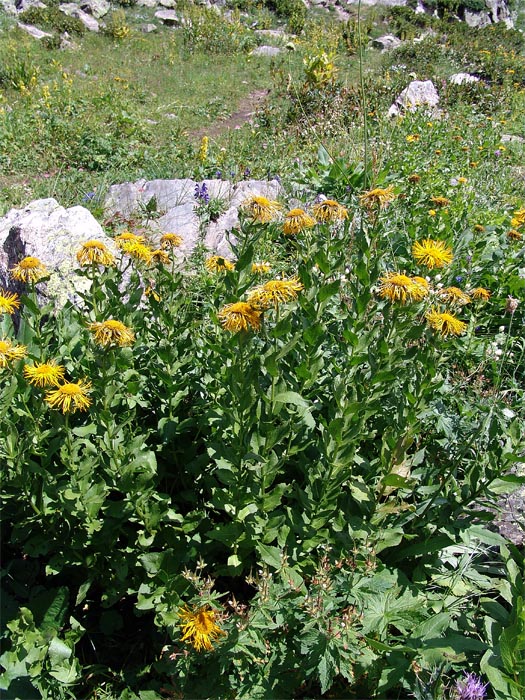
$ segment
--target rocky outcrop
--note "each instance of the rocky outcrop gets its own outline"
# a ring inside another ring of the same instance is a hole
[[[416,81],[411,82],[400,94],[390,108],[387,115],[391,117],[397,116],[404,111],[413,111],[420,107],[431,108],[436,108],[439,102],[439,96],[434,85],[431,80],[423,81]]]

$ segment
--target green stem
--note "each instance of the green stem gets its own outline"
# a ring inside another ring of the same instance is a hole
[[[363,124],[364,156],[364,172],[363,183],[364,189],[368,189],[368,133],[367,110],[367,105],[364,84],[364,78],[363,65],[364,61],[363,56],[363,44],[361,36],[361,0],[359,0],[357,11],[357,23],[359,50],[359,70],[361,97],[363,116]]]

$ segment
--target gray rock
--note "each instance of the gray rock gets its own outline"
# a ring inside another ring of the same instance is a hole
[[[15,2],[14,0],[0,0],[0,8],[8,14],[12,15],[16,15],[17,13]]]
[[[397,37],[391,34],[388,34],[372,40],[371,43],[372,47],[377,48],[383,51],[390,50],[396,48],[402,44],[401,40]]]
[[[110,3],[106,0],[82,0],[80,4],[80,9],[98,19],[106,15],[109,11],[111,7]]]
[[[263,45],[256,48],[252,51],[252,55],[263,56],[268,56],[270,57],[278,55],[282,51],[279,47]]]
[[[465,12],[464,21],[472,28],[481,28],[487,26],[491,24],[491,19],[488,12],[474,12],[467,10]]]
[[[66,3],[60,5],[59,8],[65,14],[69,16],[78,18],[86,27],[89,31],[98,32],[100,27],[98,21],[91,15],[83,11],[74,3]]]
[[[165,8],[170,9],[171,9],[175,8],[177,4],[176,0],[158,0],[158,4]]]
[[[463,72],[459,72],[461,73],[456,73],[452,75],[448,78],[449,83],[456,85],[460,85],[464,84],[475,83],[480,81],[479,77]]]
[[[501,143],[517,143],[521,144],[525,143],[525,137],[524,137],[517,135],[507,134],[503,134],[500,139]]]
[[[34,38],[40,40],[46,37],[51,37],[52,34],[43,31],[32,25],[29,25],[18,22],[17,26],[24,31]]]
[[[284,42],[288,41],[288,36],[284,30],[280,29],[271,29],[259,30],[254,30],[254,34],[261,37],[284,41]]]
[[[155,17],[160,20],[165,24],[169,26],[177,26],[181,24],[181,20],[177,14],[174,10],[160,10],[155,13]]]
[[[152,8],[157,6],[157,0],[137,0],[136,4],[137,6],[148,7]]]
[[[15,0],[15,4],[17,13],[19,14],[31,8],[37,8],[41,9],[47,6],[40,0]]]
[[[57,305],[63,305],[68,298],[74,298],[76,292],[87,290],[89,281],[73,272],[77,267],[76,254],[82,244],[88,240],[95,239],[105,243],[112,251],[116,250],[112,240],[106,236],[100,225],[88,210],[81,206],[76,206],[66,209],[53,199],[43,199],[32,202],[22,209],[11,209],[0,221],[0,286],[13,288],[13,283],[7,271],[25,256],[33,256],[39,258],[46,266],[51,273],[46,285],[46,296]]]
[[[388,111],[388,117],[397,116],[403,111],[414,111],[419,107],[436,108],[439,102],[439,96],[435,87],[432,81],[416,81],[411,82],[400,94]]]
[[[152,23],[147,23],[140,26],[140,31],[144,33],[151,33],[157,31],[158,29],[157,25],[156,25]]]

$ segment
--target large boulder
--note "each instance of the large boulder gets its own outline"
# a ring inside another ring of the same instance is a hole
[[[390,108],[388,112],[388,116],[397,116],[404,111],[415,111],[418,107],[436,108],[439,102],[439,96],[434,85],[431,80],[423,81],[416,81],[411,82],[400,94]]]
[[[98,19],[104,17],[109,11],[111,7],[110,3],[106,0],[81,0],[80,5],[80,9]]]
[[[65,3],[58,6],[61,12],[69,16],[79,19],[89,31],[98,32],[100,27],[98,21],[92,15],[87,13],[74,3]]]
[[[75,273],[77,267],[76,254],[84,242],[93,239],[101,241],[114,251],[114,244],[88,210],[80,205],[67,209],[59,205],[57,201],[51,198],[33,201],[21,209],[11,209],[0,221],[0,287],[13,289],[17,287],[9,275],[9,270],[24,257],[31,256],[39,258],[46,266],[51,274],[46,284],[46,296],[58,306],[63,305],[68,298],[74,298],[77,291],[86,291],[89,282]]]
[[[387,34],[372,40],[371,43],[372,47],[385,51],[391,50],[400,46],[402,42],[399,38],[391,34]]]
[[[17,26],[25,32],[34,38],[40,40],[46,37],[50,37],[53,35],[41,30],[34,26],[18,22]]]

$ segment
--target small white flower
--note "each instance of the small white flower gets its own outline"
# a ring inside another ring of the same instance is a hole
[[[499,333],[504,333],[505,331],[505,326],[500,326],[499,329]]]
[[[508,419],[511,419],[515,417],[516,414],[510,409],[509,408],[505,408],[502,410],[502,414]]]
[[[437,282],[441,281],[442,277],[439,273],[437,276],[436,274],[435,281]]]
[[[503,350],[499,348],[498,347],[495,351],[495,355],[499,357],[503,354]]]

